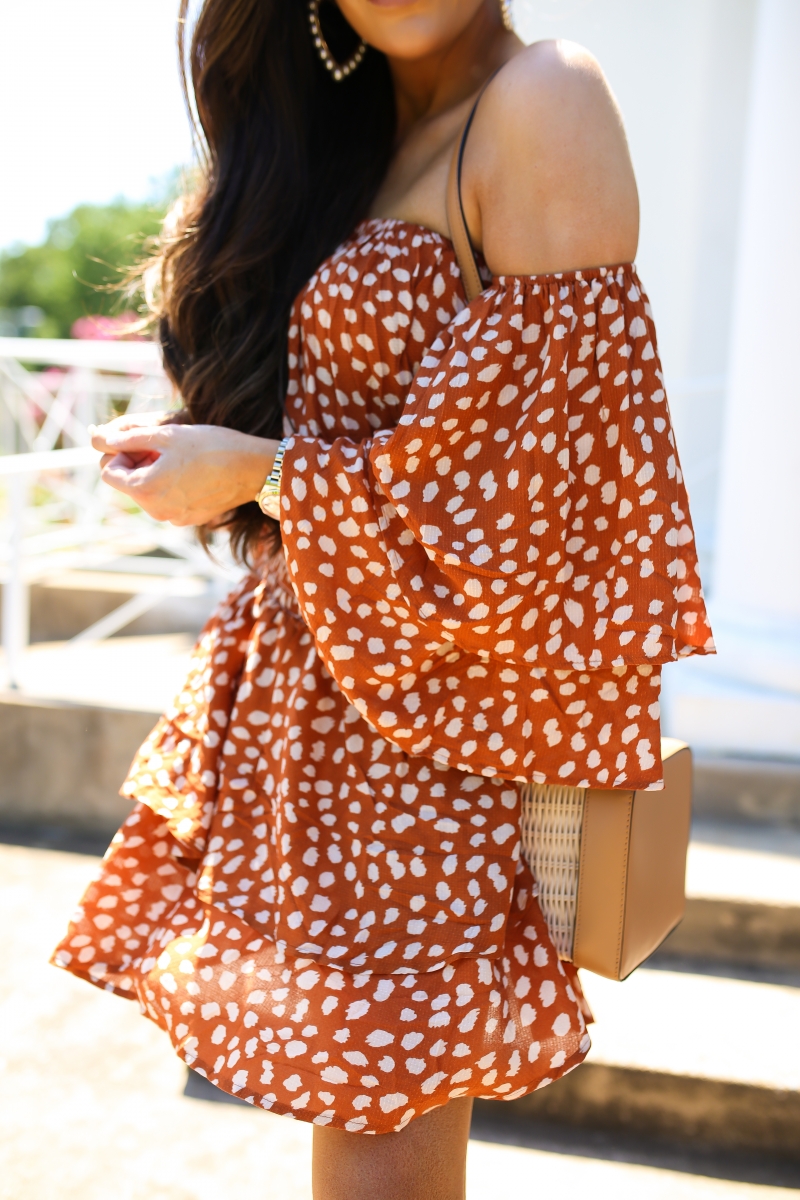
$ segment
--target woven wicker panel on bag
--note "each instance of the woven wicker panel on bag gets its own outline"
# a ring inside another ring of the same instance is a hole
[[[565,786],[529,784],[521,788],[521,830],[522,852],[538,885],[540,906],[548,926],[549,932],[560,958],[572,960],[576,914],[582,826],[586,789]]]

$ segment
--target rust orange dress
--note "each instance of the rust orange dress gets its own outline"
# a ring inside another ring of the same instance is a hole
[[[290,331],[287,419],[292,430],[282,473],[282,556],[243,581],[212,618],[198,642],[187,683],[140,751],[122,791],[138,803],[112,844],[53,961],[107,990],[138,1000],[145,1014],[167,1031],[179,1055],[216,1085],[266,1109],[352,1131],[385,1133],[457,1095],[512,1100],[575,1068],[587,1054],[586,1012],[575,970],[557,959],[536,899],[536,884],[519,853],[519,781],[659,788],[659,667],[676,656],[711,650],[687,503],[671,427],[649,305],[631,265],[527,278],[497,278],[468,306],[450,242],[403,221],[370,220],[322,265],[296,300]]]

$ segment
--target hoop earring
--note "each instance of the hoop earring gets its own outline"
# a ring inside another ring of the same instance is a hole
[[[515,31],[509,0],[499,0],[500,9],[503,26],[509,33],[514,33]]]
[[[337,82],[341,81],[352,73],[361,63],[366,53],[367,46],[363,39],[351,57],[345,63],[339,64],[333,57],[324,36],[319,19],[320,0],[309,0],[309,21],[312,37],[320,58],[326,68]]]

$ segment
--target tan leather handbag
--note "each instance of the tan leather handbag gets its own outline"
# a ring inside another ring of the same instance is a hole
[[[583,789],[551,785],[527,785],[522,788],[522,851],[538,885],[540,905],[559,957],[615,980],[623,980],[661,944],[682,918],[685,907],[685,870],[690,828],[692,775],[691,752],[684,743],[662,738],[665,787],[663,792]],[[477,100],[453,153],[447,189],[447,217],[468,302],[484,290],[461,206],[460,180],[463,152]]]
[[[536,880],[540,905],[559,956],[610,979],[623,980],[661,944],[682,918],[685,907],[685,873],[691,814],[692,760],[688,745],[672,739],[661,739],[665,786],[663,791],[634,791],[587,789],[532,784],[521,787],[521,822],[522,852]]]

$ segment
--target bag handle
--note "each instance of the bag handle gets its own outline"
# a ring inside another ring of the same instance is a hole
[[[455,146],[450,166],[446,195],[446,211],[451,240],[460,270],[467,301],[471,302],[484,290],[474,250],[472,245],[463,211],[461,196],[461,175],[464,152],[468,135],[479,103],[486,88],[496,73],[494,71],[481,89]]]

